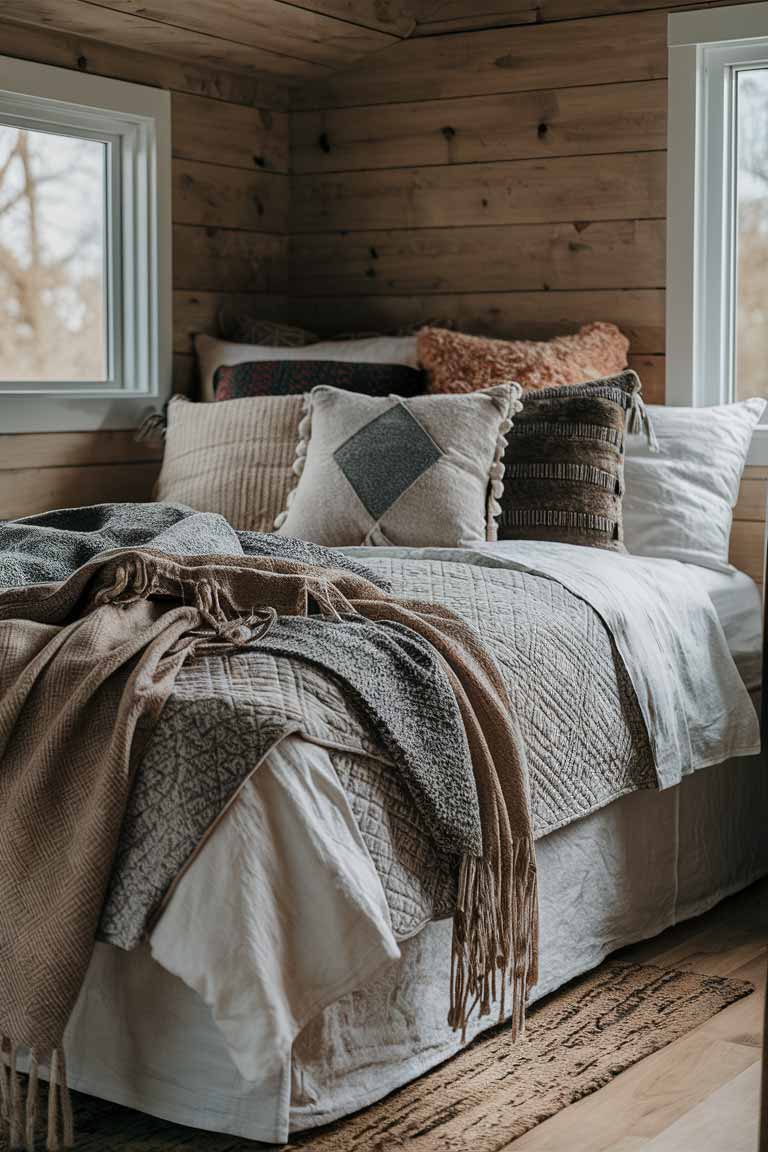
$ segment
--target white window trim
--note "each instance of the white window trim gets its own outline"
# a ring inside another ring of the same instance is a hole
[[[113,206],[122,209],[108,214],[110,259],[114,274],[108,287],[107,303],[114,340],[109,358],[108,379],[98,382],[0,382],[0,432],[92,430],[98,428],[128,428],[136,426],[148,408],[155,408],[170,395],[172,374],[172,328],[171,108],[169,92],[12,58],[0,57],[0,122],[27,123],[45,130],[69,129],[111,140],[113,159],[109,193]]]
[[[694,406],[727,402],[732,351],[731,308],[733,285],[732,202],[733,190],[724,161],[732,142],[726,137],[730,127],[728,66],[768,60],[768,3],[754,3],[730,7],[672,14],[668,19],[669,68],[668,93],[667,285],[666,318],[667,403]],[[754,436],[749,463],[768,464],[768,426],[760,426]],[[723,149],[707,147],[715,132],[723,142]]]

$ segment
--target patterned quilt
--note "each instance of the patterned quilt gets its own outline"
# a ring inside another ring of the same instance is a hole
[[[208,657],[186,663],[145,754],[135,785],[100,926],[100,938],[127,948],[137,943],[126,936],[131,901],[152,882],[153,864],[142,847],[149,842],[170,854],[183,851],[185,826],[199,822],[202,811],[220,812],[263,736],[294,730],[330,749],[331,756],[385,890],[397,938],[413,936],[427,921],[453,913],[456,879],[453,860],[437,851],[391,760],[372,737],[364,719],[335,678],[298,659],[253,651],[226,657]],[[653,758],[635,694],[607,629],[592,608],[553,580],[516,571],[440,561],[381,558],[369,563],[377,573],[391,581],[394,593],[445,604],[474,627],[499,662],[521,728],[528,761],[532,813],[537,837],[544,836],[632,791],[657,785]]]

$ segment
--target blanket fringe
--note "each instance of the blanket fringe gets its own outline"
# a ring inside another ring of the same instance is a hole
[[[468,1023],[478,1003],[480,1016],[488,1015],[498,997],[500,1022],[508,1015],[507,984],[511,995],[509,1007],[513,1041],[523,1032],[528,991],[538,980],[537,900],[537,877],[533,842],[526,839],[514,840],[511,874],[504,878],[496,876],[490,862],[481,857],[464,856],[460,867],[457,905],[453,923],[449,1024],[453,1030],[461,1030],[464,1043]],[[499,975],[497,998],[497,970]]]
[[[25,1102],[18,1070],[18,1047],[7,1038],[0,1035],[0,1134],[7,1136],[10,1150],[23,1149],[27,1152],[35,1152],[36,1146],[35,1132],[38,1114],[39,1082],[39,1061],[37,1052],[31,1048],[29,1053],[28,1076]],[[66,1079],[66,1069],[63,1051],[57,1048],[52,1051],[48,1060],[49,1081],[46,1152],[56,1152],[74,1147],[74,1126],[71,1102]]]

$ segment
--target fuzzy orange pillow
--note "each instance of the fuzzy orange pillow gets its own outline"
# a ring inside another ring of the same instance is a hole
[[[596,322],[583,326],[576,334],[560,336],[548,341],[510,341],[474,336],[445,329],[426,327],[418,332],[418,358],[428,374],[428,391],[436,393],[456,393],[480,390],[502,382],[518,382],[525,391],[548,387],[577,384],[615,375],[627,367],[628,340],[613,323]]]

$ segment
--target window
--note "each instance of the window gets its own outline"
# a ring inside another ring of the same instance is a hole
[[[754,395],[768,396],[768,3],[761,3],[670,15],[669,19],[668,233],[667,246],[667,402],[692,405],[724,403]],[[751,462],[768,464],[768,423],[754,437]]]
[[[170,104],[167,92],[0,57],[0,432],[129,427],[170,392]]]

